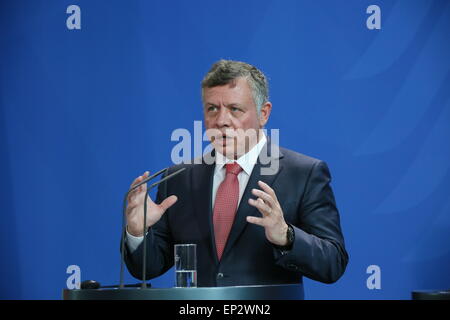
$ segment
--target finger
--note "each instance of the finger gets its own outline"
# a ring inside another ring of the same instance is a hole
[[[127,199],[128,203],[134,206],[138,205],[140,202],[141,204],[145,193],[137,191],[131,192]]]
[[[138,196],[142,194],[142,192],[140,188],[141,187],[137,188],[129,193],[127,199],[128,202],[132,202],[136,200]]]
[[[139,190],[139,192],[146,192],[147,190],[147,184],[145,183],[143,184],[138,188]],[[146,171],[142,177],[141,181],[145,179],[149,176],[149,171]]]
[[[149,176],[149,171],[145,171],[143,175],[139,176],[134,180],[130,186],[130,189],[137,184]]]
[[[178,199],[175,195],[171,195],[171,196],[167,198],[163,201],[161,202],[160,207],[163,211],[164,212],[174,204],[176,203]]]
[[[264,227],[265,227],[265,220],[262,218],[251,216],[247,216],[246,218],[247,222],[258,225]]]
[[[267,216],[270,215],[271,211],[272,211],[270,207],[266,204],[264,202],[261,198],[259,198],[256,200],[250,198],[249,200],[249,204],[257,208],[263,216]]]
[[[267,193],[273,198],[277,201],[278,201],[275,193],[273,189],[268,185],[264,182],[262,181],[258,181],[258,185]]]
[[[149,176],[149,171],[146,171],[143,175],[136,178],[131,185],[130,188],[131,189],[136,185],[142,181]],[[146,190],[146,184],[143,184],[132,191],[130,192],[128,200],[130,200],[130,196],[132,196],[141,193],[141,192]]]
[[[272,207],[275,205],[275,201],[270,195],[265,192],[258,189],[252,189],[252,193],[256,196],[262,199],[268,206]]]
[[[132,186],[134,186],[141,181],[142,177],[143,176],[139,176],[131,183],[130,188],[130,189],[134,187]]]
[[[129,193],[127,197],[127,200],[130,205],[134,200],[135,198],[135,191],[134,191],[130,193]]]
[[[128,202],[127,207],[126,205],[126,210],[127,214],[131,214],[134,210],[135,208],[139,207],[140,203],[134,199],[130,199]]]

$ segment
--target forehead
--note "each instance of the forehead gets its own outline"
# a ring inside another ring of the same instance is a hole
[[[248,81],[244,78],[237,78],[229,83],[224,85],[207,88],[203,88],[203,93],[204,103],[232,103],[236,102],[247,103],[253,100],[252,93]]]

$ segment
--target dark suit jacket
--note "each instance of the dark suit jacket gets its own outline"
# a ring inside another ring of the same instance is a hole
[[[260,285],[302,283],[302,275],[326,283],[332,283],[339,279],[345,270],[348,260],[341,231],[339,215],[330,183],[330,174],[325,162],[279,147],[274,148],[280,152],[275,152],[269,147],[274,145],[269,142],[263,149],[250,177],[237,211],[234,223],[227,242],[221,261],[217,259],[213,230],[212,215],[212,187],[215,164],[181,164],[168,169],[168,174],[182,167],[187,168],[184,172],[160,185],[156,202],[159,203],[168,196],[176,195],[178,200],[149,231],[147,238],[147,280],[159,276],[174,265],[173,245],[179,243],[197,243],[197,276],[198,286]],[[258,210],[248,204],[249,197],[256,198],[250,193],[253,188],[258,188],[257,180],[262,180],[274,189],[284,214],[285,221],[295,228],[295,240],[292,248],[287,254],[275,248],[266,238],[264,228],[246,222],[246,215],[261,216]],[[142,278],[142,244],[131,254],[126,246],[125,261],[130,272],[135,278]],[[279,161],[279,169],[271,175],[261,175],[262,167],[269,171],[274,162],[268,163],[267,159],[271,161]],[[268,154],[268,158],[262,161],[262,154]]]

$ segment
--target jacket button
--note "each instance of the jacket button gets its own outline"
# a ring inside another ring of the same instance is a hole
[[[223,273],[218,273],[217,275],[217,279],[222,279],[224,277]]]

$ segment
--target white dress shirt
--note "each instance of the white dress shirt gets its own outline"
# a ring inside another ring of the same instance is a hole
[[[225,164],[237,162],[243,170],[238,174],[239,188],[239,200],[238,205],[239,205],[248,182],[259,155],[267,140],[263,134],[260,141],[247,153],[236,160],[227,158],[222,154],[216,151],[215,164],[215,168],[213,180],[212,195],[212,209],[214,205],[217,191],[220,185],[225,178],[226,174]],[[137,249],[137,248],[143,240],[143,236],[135,237],[127,232],[127,244],[130,251],[132,252]]]

